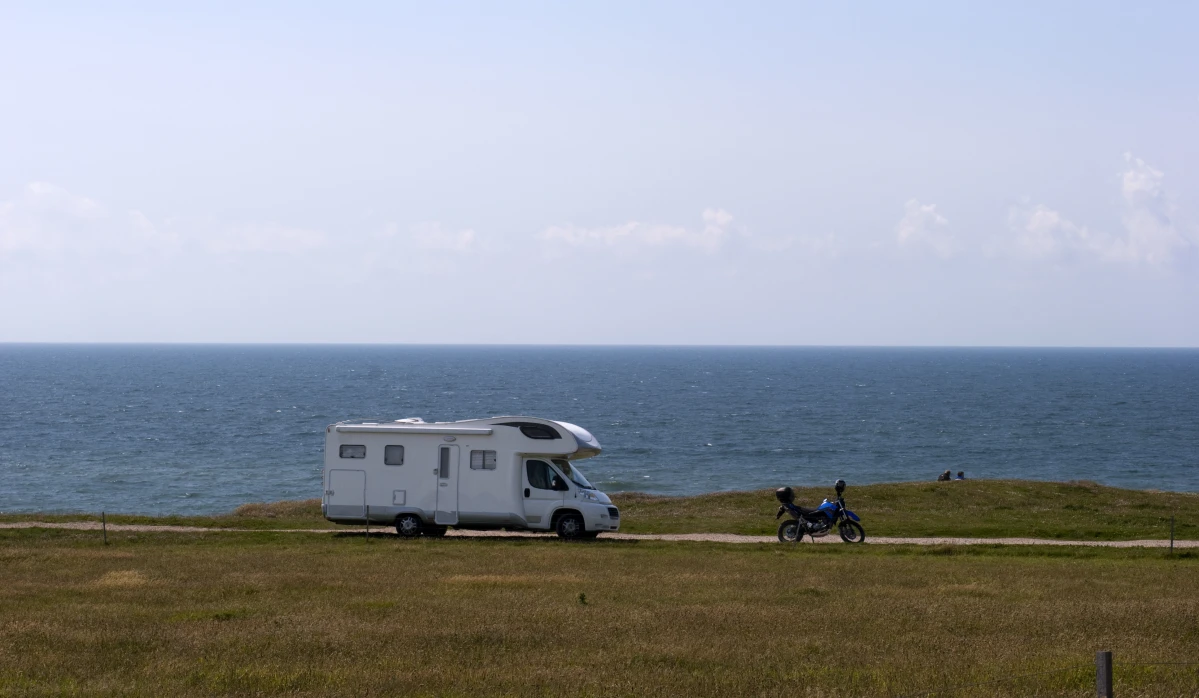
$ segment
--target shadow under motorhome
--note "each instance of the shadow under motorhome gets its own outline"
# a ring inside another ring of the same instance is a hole
[[[327,427],[323,481],[322,514],[335,523],[394,525],[401,536],[442,535],[449,528],[554,531],[564,538],[591,538],[601,532],[619,530],[619,511],[605,494],[595,489],[574,463],[602,452],[598,441],[587,430],[569,423],[530,417],[496,417],[488,419],[427,423],[417,417],[389,422],[341,422]]]

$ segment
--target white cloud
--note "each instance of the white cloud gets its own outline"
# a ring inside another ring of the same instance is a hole
[[[469,252],[473,250],[477,242],[477,235],[473,229],[462,229],[458,230],[446,229],[440,222],[426,222],[416,224],[410,227],[409,232],[411,238],[417,246],[423,249],[459,252]]]
[[[1085,226],[1078,225],[1066,218],[1062,214],[1043,205],[1031,207],[1026,202],[1009,208],[1009,226],[1016,236],[1014,242],[1016,250],[1020,255],[1036,259],[1055,259],[1088,252],[1109,258],[1112,254],[1111,246],[1112,241],[1089,231]]]
[[[1174,221],[1175,212],[1171,197],[1163,186],[1164,174],[1147,164],[1142,160],[1126,153],[1125,157],[1128,168],[1122,177],[1122,192],[1125,203],[1123,221],[1127,236],[1123,246],[1125,258],[1156,264],[1169,262],[1179,253],[1191,247],[1192,243],[1176,227]]]
[[[939,256],[945,258],[951,257],[957,250],[955,238],[948,228],[948,220],[937,212],[935,204],[921,204],[917,199],[911,199],[905,205],[905,214],[896,226],[897,243],[902,246],[927,245]]]
[[[31,182],[13,200],[0,202],[0,255],[31,254],[46,257],[59,257],[72,254],[91,256],[102,253],[121,255],[164,254],[177,252],[185,248],[220,254],[255,252],[302,252],[324,246],[325,235],[318,231],[275,224],[206,224],[178,220],[156,223],[140,210],[114,212],[94,199],[73,194],[62,187],[43,182]]]
[[[382,244],[392,245],[395,252],[417,249],[418,250],[469,253],[475,251],[480,243],[480,237],[472,228],[451,229],[438,221],[428,221],[412,224],[405,228],[394,222],[387,224],[373,236]]]
[[[91,248],[104,244],[106,237],[112,237],[111,226],[104,225],[109,216],[104,208],[90,198],[73,195],[64,189],[45,182],[30,182],[14,200],[0,202],[0,253],[26,252],[43,253],[54,253],[73,247]]]
[[[1060,213],[1044,205],[1030,206],[1026,202],[1009,208],[1009,226],[1016,236],[1013,242],[1015,249],[1020,255],[1040,259],[1063,259],[1073,257],[1088,257],[1115,262],[1133,262],[1154,265],[1167,264],[1194,245],[1178,229],[1174,222],[1174,207],[1169,194],[1163,186],[1164,173],[1126,153],[1127,170],[1122,174],[1123,220],[1124,231],[1120,234],[1092,230],[1071,221]]]
[[[733,216],[725,210],[709,208],[701,212],[702,226],[694,228],[680,226],[633,221],[616,225],[586,228],[572,225],[550,226],[540,234],[543,239],[562,243],[573,246],[594,246],[609,247],[626,246],[661,247],[676,245],[695,248],[710,253],[717,252],[731,236],[747,236],[748,232],[741,226],[735,225]]]
[[[106,214],[104,208],[97,202],[90,198],[73,195],[65,189],[46,182],[31,182],[26,186],[21,199],[31,210],[43,212],[60,212],[75,218],[86,220],[92,220],[103,218]]]

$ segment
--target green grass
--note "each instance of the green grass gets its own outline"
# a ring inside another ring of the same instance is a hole
[[[228,514],[208,516],[193,516],[171,515],[165,516],[133,515],[108,512],[106,518],[108,523],[120,524],[171,525],[212,528],[233,528],[257,530],[300,529],[332,529],[343,528],[324,519],[320,512],[320,499],[245,504]],[[44,513],[13,514],[0,514],[0,522],[38,521],[51,522],[100,521],[98,513],[85,513],[48,514]]]
[[[93,532],[28,529],[0,531],[0,695],[160,695],[671,696],[889,696],[1065,668],[1064,672],[949,693],[953,696],[1093,696],[1093,655],[1098,648],[1115,651],[1118,695],[1173,696],[1199,693],[1199,667],[1132,667],[1133,662],[1196,661],[1199,648],[1199,555],[1167,557],[1162,551],[986,546],[977,547],[728,545],[614,541],[567,545],[550,538],[403,540],[390,536],[280,534],[263,531],[219,535],[112,533],[105,547]]]
[[[1085,482],[1065,483],[1006,480],[970,480],[958,482],[926,482],[851,486],[846,492],[847,505],[861,517],[868,536],[895,537],[1029,537],[1072,540],[1168,539],[1171,515],[1176,518],[1175,535],[1180,540],[1199,539],[1199,494],[1125,490]],[[613,495],[622,512],[622,533],[676,533],[709,532],[772,535],[778,526],[774,517],[778,504],[770,490],[751,492],[727,492],[688,497],[668,497],[631,493]],[[339,528],[321,517],[319,500],[244,505],[229,515],[197,517],[156,517],[109,514],[108,522],[223,527],[269,530],[291,528]],[[97,515],[0,514],[0,521],[39,520],[49,521],[96,520]],[[830,488],[798,488],[797,501],[813,506],[834,493]]]
[[[1177,539],[1199,539],[1199,494],[1118,489],[1085,482],[1061,483],[1008,480],[968,480],[957,482],[904,483],[851,486],[845,492],[847,506],[861,517],[868,536],[898,537],[1028,537],[1073,540],[1101,540],[1168,539],[1171,515],[1175,517],[1175,534]],[[778,524],[774,517],[778,504],[770,490],[751,492],[731,492],[679,498],[637,494],[616,495],[614,499],[622,511],[621,531],[635,533],[724,532],[746,534],[774,534]],[[796,488],[797,501],[812,507],[834,495],[831,488]]]

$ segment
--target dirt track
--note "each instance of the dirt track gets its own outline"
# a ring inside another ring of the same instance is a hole
[[[908,538],[868,537],[866,543],[880,545],[1024,545],[1079,546],[1125,548],[1160,548],[1169,546],[1169,540],[1087,541],[1023,538],[954,538],[946,537]],[[602,538],[618,540],[651,540],[689,542],[748,543],[777,543],[776,536],[755,536],[717,533],[665,534],[645,534],[605,533]],[[260,531],[264,529],[209,528],[185,526],[110,524],[106,528],[115,532],[211,533]],[[100,531],[101,522],[88,521],[63,523],[30,522],[0,523],[0,529],[38,528]],[[547,534],[495,531],[454,531],[447,533],[448,537],[546,537]],[[285,533],[358,533],[364,530],[355,526],[335,529],[265,529],[270,532]],[[1181,540],[1174,542],[1174,548],[1199,548],[1199,541]],[[815,541],[821,543],[841,542],[837,536],[829,536]],[[371,530],[382,535],[395,535],[389,528]]]

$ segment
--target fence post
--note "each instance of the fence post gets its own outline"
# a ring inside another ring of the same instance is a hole
[[[103,537],[104,545],[108,545],[106,526],[106,513],[102,510],[102,525]]]
[[[1113,698],[1112,651],[1098,651],[1096,654],[1096,684],[1097,698]]]

